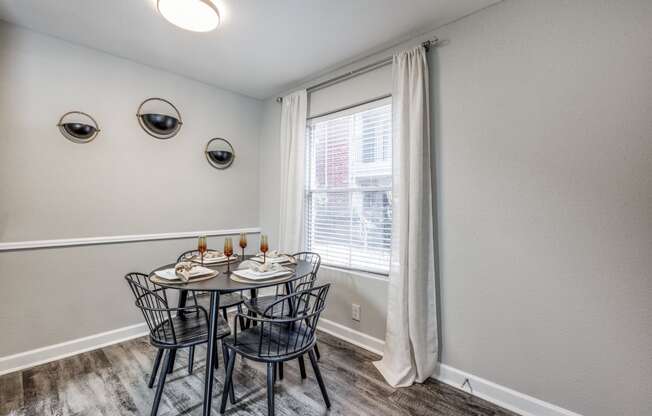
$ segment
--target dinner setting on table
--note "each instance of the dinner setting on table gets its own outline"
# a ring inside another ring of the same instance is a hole
[[[227,265],[227,274],[231,272],[230,267],[232,263],[238,263],[239,267],[232,272],[231,279],[245,283],[249,281],[261,281],[286,276],[294,271],[282,265],[296,265],[296,259],[291,255],[274,250],[268,253],[268,247],[265,234],[261,238],[260,253],[245,260],[244,250],[247,246],[247,239],[245,234],[241,234],[239,243],[243,253],[239,256],[233,252],[232,240],[229,236],[225,239],[223,251],[206,249],[206,237],[199,237],[197,253],[189,252],[172,268],[156,270],[151,278],[152,281],[157,283],[168,282],[187,283],[191,281],[205,280],[216,276],[221,272],[205,266],[218,265]]]
[[[215,370],[219,368],[220,343],[225,376],[220,405],[220,413],[225,413],[228,397],[232,406],[238,403],[233,374],[238,354],[245,359],[264,363],[267,368],[267,406],[269,415],[274,415],[274,385],[278,379],[283,379],[283,363],[292,360],[297,360],[302,380],[307,378],[304,356],[308,357],[327,408],[330,408],[330,401],[318,364],[320,357],[317,341],[317,323],[325,306],[330,284],[319,285],[316,281],[321,259],[318,253],[310,252],[288,253],[278,250],[269,250],[268,236],[261,234],[259,251],[254,254],[245,254],[248,243],[246,233],[240,233],[239,240],[240,253],[234,252],[232,237],[225,237],[222,250],[208,248],[206,236],[199,236],[197,248],[180,254],[175,262],[158,267],[148,274],[129,273],[125,277],[135,297],[135,305],[141,311],[150,331],[150,342],[157,350],[148,386],[156,389],[151,415],[157,415],[167,376],[172,373],[178,350],[188,349],[188,373],[193,374],[196,346],[206,344],[206,361],[204,378],[203,415],[209,415],[211,411]],[[171,291],[178,292],[178,305],[174,306],[168,301]],[[265,295],[258,292],[266,288]],[[232,324],[228,324],[232,314]]]

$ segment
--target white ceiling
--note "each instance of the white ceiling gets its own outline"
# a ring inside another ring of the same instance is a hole
[[[0,18],[27,28],[176,73],[220,87],[257,98],[267,98],[326,69],[424,32],[497,2],[492,0],[215,0],[224,21],[216,31],[205,33],[187,32],[170,24],[156,12],[156,0],[0,0]]]

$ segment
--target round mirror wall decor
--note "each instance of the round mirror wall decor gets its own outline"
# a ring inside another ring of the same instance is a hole
[[[182,125],[181,115],[176,107],[170,101],[160,98],[150,98],[142,102],[137,111],[137,116],[139,123],[145,132],[158,139],[169,139],[176,135],[179,131]]]
[[[89,115],[83,112],[77,111],[71,111],[64,114],[60,119],[57,125],[62,135],[72,142],[82,144],[92,141],[98,134],[100,130],[96,121]]]
[[[215,169],[225,169],[232,165],[235,158],[235,154],[232,145],[226,139],[220,138],[213,138],[206,144],[205,154],[208,161]]]

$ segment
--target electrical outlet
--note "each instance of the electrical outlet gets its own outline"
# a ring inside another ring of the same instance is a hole
[[[360,314],[361,310],[360,305],[356,304],[352,304],[352,319],[355,321],[360,321]]]

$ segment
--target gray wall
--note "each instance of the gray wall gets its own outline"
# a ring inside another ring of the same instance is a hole
[[[437,172],[442,342],[442,361],[451,366],[580,413],[599,416],[652,414],[652,187],[652,3],[648,1],[527,1],[507,1],[432,32],[449,43],[431,53],[432,115]],[[378,280],[337,273],[338,285],[325,316],[351,328],[350,302],[379,305]],[[363,308],[359,330],[382,339],[386,311]],[[278,171],[269,164],[260,184],[265,187]],[[261,215],[261,222],[269,229],[274,218]],[[266,112],[278,112],[271,102],[265,104]],[[377,54],[356,66],[378,59]],[[262,140],[275,140],[270,132]],[[330,271],[321,278],[332,279]]]
[[[432,57],[432,66],[437,164],[443,341],[443,362],[586,415],[652,415],[652,140],[652,1],[509,1],[436,32],[440,38],[451,40]]]
[[[92,50],[0,23],[0,230],[0,242],[223,229],[258,226],[258,150],[262,102]],[[128,271],[146,271],[174,260],[179,252],[197,244],[191,239],[150,243],[137,243],[0,253],[0,357],[141,322],[122,277]],[[184,124],[178,136],[166,141],[156,140],[141,130],[134,115],[141,101],[152,96],[168,98],[181,110]],[[98,119],[102,132],[92,143],[80,145],[65,140],[55,126],[61,114],[71,110],[83,110]],[[220,172],[207,164],[202,150],[211,137],[226,137],[233,143],[237,157],[232,168]]]

